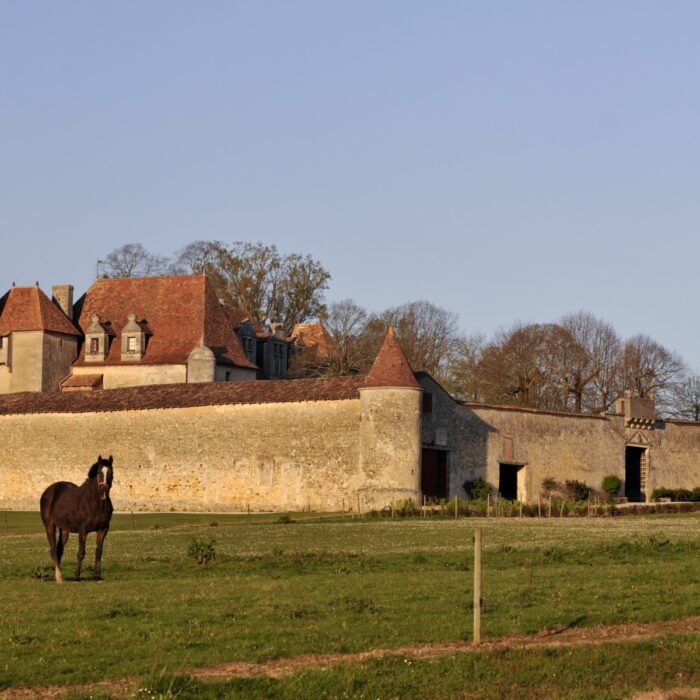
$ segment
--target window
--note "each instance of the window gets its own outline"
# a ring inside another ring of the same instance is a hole
[[[231,377],[231,373],[230,371],[226,371],[225,374],[225,381],[228,382],[229,382]]]
[[[90,353],[93,354],[97,354],[99,351],[99,339],[97,338],[91,338],[90,341]]]
[[[282,344],[278,343],[273,343],[274,374],[276,376],[280,377],[283,373],[283,367],[284,349]]]
[[[246,354],[250,360],[254,362],[256,358],[255,357],[255,339],[251,337],[245,337],[245,344]]]
[[[4,348],[3,347],[4,338],[1,335],[0,337],[0,349]]]
[[[431,393],[425,392],[424,391],[422,399],[422,413],[432,413],[432,401],[433,397]]]
[[[130,336],[127,339],[127,352],[136,352],[136,337]]]

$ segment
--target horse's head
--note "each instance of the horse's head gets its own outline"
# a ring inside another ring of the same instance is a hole
[[[100,454],[96,463],[91,466],[88,475],[88,479],[97,479],[97,486],[100,500],[105,501],[109,494],[113,479],[113,457],[110,455],[108,459],[104,459]]]

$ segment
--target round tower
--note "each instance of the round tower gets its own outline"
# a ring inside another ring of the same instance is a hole
[[[394,327],[390,326],[379,352],[360,390],[360,466],[366,481],[366,486],[362,491],[363,509],[378,508],[409,499],[419,505],[420,499],[421,427],[421,389],[395,335]]]

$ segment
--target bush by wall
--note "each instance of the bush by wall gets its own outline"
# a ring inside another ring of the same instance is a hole
[[[467,495],[470,500],[485,500],[493,489],[493,486],[488,482],[479,477],[473,480],[468,480],[464,482],[463,487]]]
[[[617,494],[622,486],[622,482],[620,478],[614,475],[607,475],[602,481],[601,487],[608,495],[612,496]]]
[[[565,483],[565,489],[568,499],[572,501],[584,501],[588,499],[592,491],[592,489],[582,482],[575,480],[567,480]]]
[[[671,501],[678,502],[700,502],[700,487],[697,487],[692,490],[684,489],[679,489],[659,488],[654,490],[651,495],[652,500],[659,500],[663,498],[670,498]]]

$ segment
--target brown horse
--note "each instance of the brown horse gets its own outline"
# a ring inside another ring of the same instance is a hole
[[[64,547],[69,537],[69,533],[78,533],[79,543],[75,580],[80,580],[82,562],[85,554],[86,537],[89,532],[96,532],[97,543],[94,575],[95,579],[101,579],[101,558],[104,540],[108,532],[113,509],[109,494],[113,479],[112,458],[104,459],[100,455],[89,471],[87,480],[79,487],[69,482],[57,482],[49,486],[42,495],[40,501],[40,510],[50,547],[51,557],[54,564],[56,581],[62,584],[61,563]],[[57,527],[61,531],[57,542],[56,535]]]

